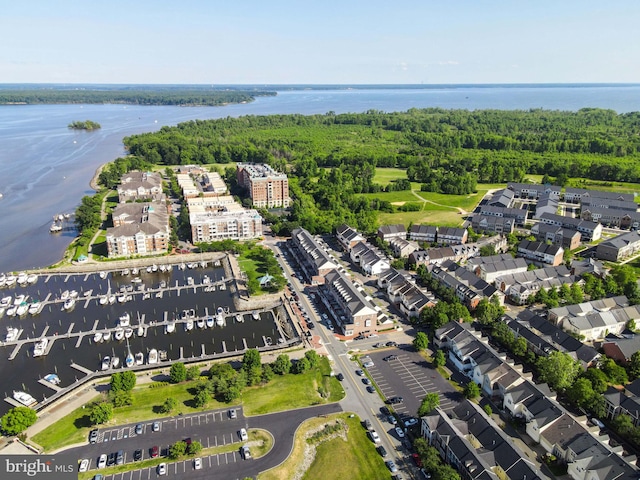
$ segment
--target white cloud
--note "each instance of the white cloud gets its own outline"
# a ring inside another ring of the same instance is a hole
[[[444,61],[440,61],[436,64],[441,65],[459,65],[460,63],[460,62],[453,60],[448,60]]]

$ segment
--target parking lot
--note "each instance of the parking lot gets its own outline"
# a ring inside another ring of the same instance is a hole
[[[445,410],[453,409],[463,396],[411,347],[407,346],[406,348],[385,348],[369,352],[369,356],[375,365],[365,369],[386,400],[398,396],[403,398],[403,402],[392,406],[395,411],[402,417],[415,416],[422,401],[427,393],[438,393],[440,401],[440,407]],[[384,358],[392,355],[397,355],[397,359],[385,361]]]

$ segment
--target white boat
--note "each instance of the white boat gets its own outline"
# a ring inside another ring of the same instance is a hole
[[[197,319],[196,324],[199,329],[204,329],[206,326],[204,318],[201,317]]]
[[[189,331],[193,330],[194,324],[193,320],[191,319],[189,319],[185,322],[184,327],[185,331]]]
[[[153,267],[150,266],[146,267],[146,269],[147,273],[151,273],[152,269],[152,268]]]
[[[136,267],[134,267],[131,272],[133,276],[134,275],[138,275],[139,271],[140,270]]]
[[[8,326],[7,331],[5,338],[5,342],[11,342],[17,340],[20,332],[19,329],[13,327],[9,327]]]
[[[134,357],[135,363],[137,365],[143,365],[144,361],[144,356],[142,352],[137,352]]]
[[[38,314],[40,310],[42,305],[41,302],[36,301],[36,302],[31,303],[28,309],[28,313],[32,315],[34,315]]]
[[[118,356],[114,356],[111,360],[111,368],[118,368],[119,366],[120,360]]]
[[[129,273],[129,269],[125,269],[123,270],[122,271],[122,275],[129,275],[130,271]]]
[[[105,341],[109,341],[111,338],[112,334],[110,330],[106,330],[103,334],[103,340]]]
[[[37,282],[38,278],[39,277],[35,274],[29,274],[27,278],[27,283],[31,284],[35,284]]]
[[[33,405],[37,402],[34,397],[27,393],[22,391],[13,391],[13,398],[20,403],[28,407],[32,406]]]
[[[23,303],[29,297],[26,295],[23,294],[16,296],[13,302],[13,305],[17,306]]]
[[[106,295],[102,295],[104,296],[100,296],[99,300],[99,304],[102,305],[106,305],[108,302],[108,296]]]
[[[267,346],[271,346],[273,343],[271,337],[266,337],[266,344]]]
[[[260,316],[258,312],[253,312],[252,314],[252,318],[257,321],[260,320]]]
[[[125,359],[125,363],[126,367],[130,367],[134,365],[135,362],[134,355],[129,351]]]
[[[60,298],[62,300],[66,300],[68,299],[70,294],[69,290],[66,290],[61,293]]]
[[[158,363],[158,352],[156,349],[152,349],[149,351],[148,358],[148,364],[154,364]]]
[[[12,304],[12,297],[10,296],[5,296],[7,297],[3,297],[1,301],[0,299],[0,307],[5,307],[5,308]]]
[[[6,309],[6,312],[7,316],[13,316],[16,314],[18,306],[13,305]]]
[[[114,338],[115,340],[120,341],[124,339],[124,329],[120,327],[119,327],[115,329],[114,334]]]
[[[224,282],[219,285],[219,290],[226,290],[226,285]]]
[[[236,322],[241,323],[245,322],[244,321],[244,316],[241,314],[236,314],[235,319],[236,317]]]
[[[105,279],[107,277],[107,273],[105,271],[101,271],[99,272],[99,276],[101,279]]]
[[[95,333],[93,339],[94,343],[99,343],[103,341],[103,333],[98,331],[98,332]]]
[[[63,307],[66,310],[72,310],[75,305],[75,299],[71,298],[67,298],[69,299],[65,300]]]
[[[58,222],[53,222],[50,227],[50,232],[53,233],[57,233],[61,231],[62,231],[62,226],[57,223]]]
[[[28,275],[24,272],[20,272],[18,275],[16,280],[19,285],[25,285],[27,282]]]
[[[110,304],[114,304],[116,301],[116,295],[109,295],[108,299],[108,303]]]
[[[205,322],[207,327],[209,328],[213,328],[214,326],[214,318],[210,316],[207,317]]]
[[[216,316],[216,324],[221,327],[224,326],[225,322],[224,315],[220,313],[219,312]]]
[[[105,356],[102,361],[101,368],[102,371],[108,370],[110,368],[111,364],[111,360],[109,356]]]
[[[16,282],[16,276],[10,274],[6,276],[6,278],[5,282],[6,286],[11,286],[15,284]]]
[[[129,326],[130,322],[130,314],[127,312],[125,313],[119,317],[119,325],[123,327]]]
[[[16,314],[17,316],[21,316],[26,315],[29,310],[29,304],[28,304],[25,302],[22,303],[22,304],[18,306],[16,310]]]
[[[127,300],[127,295],[122,293],[117,296],[117,301],[120,303],[125,303]]]
[[[49,342],[47,338],[45,337],[38,341],[34,344],[33,357],[37,357],[42,356],[44,355]]]
[[[124,335],[127,339],[132,337],[133,333],[133,329],[130,327],[126,327],[124,330]]]
[[[75,290],[71,290],[69,293],[69,297],[73,299],[77,298],[79,295],[77,291]]]
[[[185,270],[186,266],[185,263],[182,263],[177,267],[181,270]]]
[[[161,272],[166,272],[167,270],[167,266],[163,264],[159,266],[159,268]]]
[[[89,289],[89,290],[83,292],[83,296],[86,297],[90,297],[92,295],[93,291],[93,289]]]
[[[165,333],[168,334],[173,333],[175,330],[175,323],[173,322],[168,322],[165,326]]]
[[[144,336],[144,327],[141,325],[140,325],[137,330],[137,336],[140,337]]]
[[[153,264],[151,268],[152,270],[152,272],[157,272],[158,270],[158,266],[155,264]]]
[[[53,373],[49,373],[51,374],[47,374],[44,378],[44,380],[54,385],[59,385],[60,383],[60,379],[57,374]]]

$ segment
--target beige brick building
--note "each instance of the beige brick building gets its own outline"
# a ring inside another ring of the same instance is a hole
[[[127,257],[137,255],[147,255],[162,254],[168,251],[170,234],[169,219],[166,204],[159,202],[148,202],[144,203],[133,203],[119,204],[113,211],[112,216],[114,226],[107,229],[106,240],[109,258]]]
[[[247,189],[254,206],[258,208],[265,208],[288,207],[290,203],[288,180],[287,176],[283,173],[277,172],[268,165],[264,164],[244,163],[237,163],[237,176],[238,184]]]

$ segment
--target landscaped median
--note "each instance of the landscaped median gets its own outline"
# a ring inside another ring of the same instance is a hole
[[[166,457],[159,457],[100,469],[98,472],[105,476],[118,474],[130,471],[156,467],[160,463],[169,463],[182,462],[186,460],[193,460],[198,457],[202,458],[212,455],[228,453],[238,451],[242,445],[247,445],[251,448],[252,458],[259,458],[267,454],[273,446],[274,440],[270,433],[266,431],[258,429],[250,429],[248,432],[249,441],[245,442],[236,442],[214,447],[204,448],[196,455],[185,455],[174,459],[170,459]],[[96,470],[79,473],[78,480],[88,480],[94,477]]]
[[[307,480],[324,480],[328,478],[342,478],[352,480],[388,480],[389,473],[381,456],[377,453],[374,445],[369,439],[358,417],[344,413],[308,419],[297,429],[292,452],[288,459],[280,465],[259,475],[258,480],[302,479]]]

